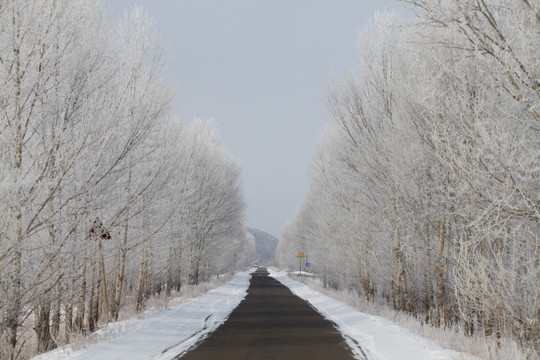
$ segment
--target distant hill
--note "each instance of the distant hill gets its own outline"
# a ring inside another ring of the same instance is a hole
[[[253,236],[255,240],[256,252],[256,258],[259,263],[263,265],[269,265],[274,263],[275,255],[278,242],[278,239],[272,235],[263,231],[257,229],[247,228],[248,232]]]

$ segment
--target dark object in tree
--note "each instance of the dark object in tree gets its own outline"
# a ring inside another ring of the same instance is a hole
[[[110,234],[106,228],[104,226],[102,222],[98,217],[94,221],[92,228],[90,230],[90,235],[93,235],[100,238],[109,240],[112,238]]]

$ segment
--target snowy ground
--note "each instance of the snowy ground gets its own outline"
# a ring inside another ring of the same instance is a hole
[[[432,342],[396,325],[387,319],[359,312],[353,308],[338,301],[310,289],[307,285],[293,280],[284,272],[280,272],[269,269],[270,275],[290,289],[296,295],[307,301],[321,314],[336,324],[358,359],[383,360],[402,360],[455,359],[472,360],[477,358],[471,355],[444,349]]]
[[[177,307],[162,311],[152,313],[140,320],[130,320],[113,324],[101,333],[102,341],[79,350],[72,351],[69,346],[35,357],[34,360],[87,359],[156,359],[160,360],[171,359],[187,350],[200,340],[207,336],[226,320],[232,311],[245,298],[252,271],[239,273],[234,279],[220,287]],[[284,272],[273,271],[269,269],[270,275],[291,289],[293,293],[309,302],[315,309],[337,325],[358,359],[383,360],[397,359],[402,360],[453,359],[474,360],[473,356],[443,349],[434,343],[396,325],[387,319],[362,313],[338,301],[312,290],[304,284],[293,280]]]
[[[103,330],[101,336],[104,340],[86,348],[74,351],[68,346],[34,357],[33,360],[88,359],[112,360],[123,359],[157,359],[162,360],[171,359],[187,350],[198,341],[205,337],[223,323],[232,311],[246,296],[252,271],[238,273],[234,279],[220,287],[177,307],[157,312],[153,312],[141,320],[121,322],[113,324],[107,329]]]

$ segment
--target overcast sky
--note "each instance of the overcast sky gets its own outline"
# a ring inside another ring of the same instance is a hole
[[[104,0],[114,20],[126,9],[136,4],[142,5],[154,20],[164,44],[168,50],[170,81],[177,91],[175,110],[186,124],[194,118],[213,118],[218,126],[223,144],[241,164],[243,169],[245,195],[248,203],[247,219],[248,225],[279,237],[281,228],[295,212],[302,201],[309,184],[308,176],[312,151],[329,116],[324,106],[325,84],[332,72],[338,77],[342,76],[357,63],[356,36],[368,23],[376,11],[391,11],[404,12],[403,6],[396,0]]]

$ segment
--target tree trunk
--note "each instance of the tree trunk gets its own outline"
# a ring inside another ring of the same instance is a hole
[[[433,306],[433,290],[431,270],[431,247],[429,239],[431,237],[429,229],[430,227],[426,221],[423,237],[424,235],[426,252],[425,259],[425,267],[423,271],[424,275],[424,284],[425,290],[423,307],[425,312],[425,322],[430,324],[431,318],[431,310]]]
[[[110,323],[109,308],[108,301],[107,286],[105,268],[103,253],[102,245],[101,236],[97,236],[98,244],[98,248],[100,263],[101,280],[102,284],[101,286],[101,290],[103,294],[103,304],[104,306],[103,310],[105,314],[106,321]]]
[[[22,213],[21,206],[18,204],[13,206],[13,238],[14,242],[8,279],[7,296],[7,303],[5,315],[1,329],[0,358],[11,359],[16,357],[15,349],[17,342],[17,332],[19,325],[19,317],[21,309],[21,276],[22,266],[21,262],[22,254],[21,248],[22,244],[22,238],[21,225]],[[15,150],[16,166],[17,177],[20,170],[22,158],[22,139],[18,134],[18,143]]]
[[[398,220],[397,204],[395,199],[392,199],[392,203],[394,212],[393,226],[394,246],[394,251],[396,259],[396,276],[394,288],[395,305],[397,310],[403,310],[407,312],[411,312],[408,296],[408,292],[405,269],[400,239],[400,234]]]
[[[173,238],[172,233],[169,237],[169,250],[167,266],[167,270],[166,291],[166,298],[170,297],[171,294],[171,290],[173,286],[173,264],[174,258],[173,260],[174,249]]]
[[[115,287],[114,298],[111,305],[111,316],[114,321],[118,320],[124,280],[125,274],[125,265],[127,258],[127,244],[129,229],[129,218],[130,214],[129,209],[129,200],[127,200],[127,205],[126,213],[124,221],[124,230],[120,247],[119,252],[119,257],[118,270],[117,274]],[[129,170],[128,178],[125,190],[126,194],[129,199],[130,193],[130,189],[132,173]]]
[[[442,221],[439,221],[436,231],[437,246],[436,251],[436,258],[434,264],[434,269],[437,286],[437,308],[439,317],[436,324],[437,326],[446,325],[448,324],[449,320],[446,301],[446,268],[444,260],[444,252],[446,244],[445,227]]]
[[[398,241],[395,252],[396,252],[397,269],[396,280],[396,288],[398,299],[398,310],[402,310],[410,313],[411,311],[408,293],[407,283],[405,269],[404,271],[403,257],[401,249],[401,245]]]
[[[46,352],[53,348],[53,343],[50,334],[50,329],[49,324],[50,320],[51,304],[48,294],[46,294],[41,301],[40,300],[34,311],[34,315],[35,319],[34,329],[36,333],[37,341],[37,353],[41,353]]]
[[[170,297],[171,293],[171,289],[173,285],[172,266],[172,258],[173,257],[169,256],[169,260],[167,266],[167,274],[166,289],[166,293],[165,293],[167,298]]]
[[[51,329],[50,331],[53,342],[52,348],[57,348],[57,343],[59,339],[60,326],[61,316],[61,295],[63,291],[62,286],[60,282],[58,282],[55,288],[56,288],[55,294],[54,307],[52,313]]]
[[[144,291],[145,293],[146,261],[145,256],[147,251],[143,251],[140,264],[137,284],[136,291],[136,307],[137,311],[143,310],[145,303],[145,298]]]
[[[112,319],[116,321],[118,319],[121,299],[125,274],[125,265],[127,257],[127,252],[128,226],[128,220],[126,217],[124,228],[122,243],[120,247],[119,262],[115,288],[115,294],[114,299],[112,303],[111,315]]]
[[[191,285],[197,285],[199,281],[199,271],[198,266],[192,264],[191,268],[190,266],[190,271],[188,275],[188,284]]]
[[[0,354],[0,358],[7,359],[13,359],[17,356],[15,350],[17,342],[17,332],[19,325],[19,317],[21,309],[21,260],[20,241],[21,243],[19,222],[21,216],[20,211],[17,211],[16,220],[14,227],[14,233],[16,237],[16,241],[11,258],[11,267],[8,279],[8,293],[6,311],[1,330]]]
[[[70,335],[72,333],[73,325],[73,292],[74,286],[73,281],[70,287],[70,292],[66,303],[65,316],[64,325],[65,323],[65,335],[66,343],[69,343]]]
[[[100,282],[97,278],[96,273],[96,266],[95,261],[92,265],[92,274],[90,286],[89,290],[90,296],[88,303],[88,310],[86,318],[87,320],[87,327],[89,332],[95,331],[98,322],[99,314],[99,287]]]
[[[79,332],[83,329],[84,325],[84,317],[86,310],[86,291],[87,293],[86,284],[86,258],[81,267],[80,280],[81,284],[80,285],[78,301],[77,312],[73,325],[75,331]]]
[[[363,286],[366,298],[369,302],[373,302],[375,293],[374,292],[374,287],[372,279],[368,275],[364,274],[363,279]]]
[[[467,300],[466,309],[465,330],[464,328],[465,334],[466,336],[471,337],[473,336],[474,332],[474,320],[473,307],[471,301],[472,300]]]
[[[182,284],[182,276],[181,272],[182,268],[181,266],[182,262],[182,249],[180,248],[178,252],[177,264],[175,272],[173,273],[174,283],[174,288],[176,291],[180,291]]]
[[[0,358],[5,359],[13,359],[16,355],[15,350],[17,342],[17,331],[19,324],[19,317],[21,309],[21,262],[22,252],[21,252],[23,236],[21,231],[22,205],[17,199],[11,206],[12,210],[12,242],[13,240],[10,269],[8,271],[5,314],[0,325]],[[24,138],[24,125],[21,116],[21,88],[22,78],[21,71],[20,50],[18,46],[14,46],[15,79],[14,110],[13,118],[16,124],[14,150],[13,154],[14,164],[13,168],[14,174],[14,183],[19,184],[21,176],[22,159]],[[19,198],[23,198],[18,190]]]
[[[75,291],[76,283],[74,278],[75,276],[75,265],[73,261],[70,268],[69,278],[70,278],[69,284],[69,288],[65,308],[64,330],[65,338],[66,343],[69,343],[70,336],[72,332],[73,324],[73,306]]]
[[[190,247],[189,274],[188,272],[188,284],[190,285],[194,285],[198,284],[199,280],[199,261],[196,246],[192,244]]]

